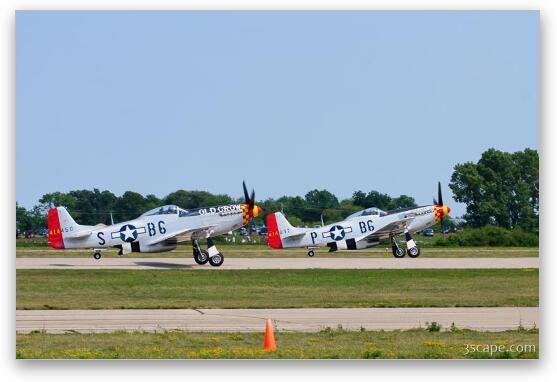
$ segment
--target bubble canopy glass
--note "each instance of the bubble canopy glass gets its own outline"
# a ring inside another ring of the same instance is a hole
[[[142,214],[141,216],[163,215],[168,214],[177,214],[179,209],[180,208],[175,205],[167,205],[159,207],[158,207],[148,211]]]
[[[373,215],[382,217],[387,215],[387,213],[380,209],[376,207],[372,207],[357,212],[350,215],[345,219],[351,219],[366,216],[373,216]]]

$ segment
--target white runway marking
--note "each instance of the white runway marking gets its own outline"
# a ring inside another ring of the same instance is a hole
[[[483,269],[506,268],[539,268],[539,258],[535,257],[513,258],[419,258],[415,259],[407,258],[400,259],[390,258],[253,258],[225,258],[224,264],[220,267],[213,267],[208,264],[204,265],[197,265],[192,258],[104,258],[97,260],[90,258],[16,258],[16,269],[189,269],[193,270],[198,269],[224,270],[229,269],[302,269],[313,268],[336,269]]]
[[[364,328],[368,330],[399,330],[426,327],[426,322],[437,322],[442,326],[442,330],[448,330],[453,322],[457,327],[483,331],[499,331],[516,329],[520,326],[532,329],[538,322],[539,307],[491,307],[489,308],[358,308],[272,309],[168,309],[90,310],[16,310],[16,331],[25,333],[35,330],[43,330],[53,333],[62,333],[69,330],[81,332],[110,332],[118,330],[138,331],[149,331],[179,329],[189,331],[239,331],[244,332],[263,331],[266,319],[271,317],[278,331],[300,331],[315,332],[327,327],[335,329],[341,325],[344,329],[357,330]]]

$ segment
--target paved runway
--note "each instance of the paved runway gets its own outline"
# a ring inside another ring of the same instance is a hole
[[[339,269],[437,269],[510,268],[539,268],[539,258],[535,257],[513,258],[406,258],[401,259],[389,258],[225,258],[224,264],[220,267],[213,267],[208,264],[200,266],[195,263],[192,258],[137,258],[123,257],[121,258],[104,258],[97,260],[90,258],[16,258],[16,269],[23,269],[211,269],[215,270],[224,269],[299,269],[316,268]]]
[[[318,331],[326,327],[337,328],[340,324],[344,329],[359,330],[363,328],[370,330],[393,330],[426,327],[426,322],[437,322],[442,325],[442,329],[449,329],[453,321],[457,327],[485,331],[498,331],[517,329],[519,324],[528,329],[539,323],[537,307],[497,307],[493,308],[349,308],[329,309],[325,308],[305,309],[194,309],[90,310],[16,310],[16,330],[22,333],[39,330],[55,333],[62,333],[68,330],[74,330],[80,332],[109,332],[117,330],[137,330],[146,331],[180,329],[190,331],[263,331],[265,320],[270,317],[279,331]]]

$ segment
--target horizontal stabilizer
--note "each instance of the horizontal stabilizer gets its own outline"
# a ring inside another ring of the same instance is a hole
[[[302,232],[296,232],[283,235],[280,237],[284,240],[293,240],[301,237],[305,235],[307,233],[304,231]]]
[[[294,227],[290,224],[281,212],[278,212],[267,215],[268,240],[268,244],[271,248],[278,249],[283,248],[283,240],[286,241],[294,240],[303,236],[307,233],[306,229]]]
[[[94,227],[91,226],[79,225],[73,219],[65,208],[60,206],[60,207],[51,208],[48,212],[48,218],[47,222],[48,228],[48,242],[50,247],[57,249],[61,249],[65,248],[64,240],[79,240],[90,236]]]
[[[73,232],[68,234],[64,234],[64,239],[71,239],[69,240],[76,239],[82,239],[88,237],[92,234],[92,231],[90,230],[83,230],[81,231]]]

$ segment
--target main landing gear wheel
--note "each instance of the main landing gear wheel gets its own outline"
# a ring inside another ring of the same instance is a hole
[[[397,258],[403,258],[405,255],[405,251],[404,249],[397,246],[392,246],[392,252],[394,257]]]
[[[97,251],[95,251],[93,257],[95,258],[93,259],[100,260],[101,256],[101,253]]]
[[[308,256],[311,257],[313,257],[315,254],[314,250],[309,250],[308,252]]]
[[[209,262],[211,266],[217,267],[222,265],[224,260],[224,256],[220,253],[218,253],[209,258]]]
[[[193,256],[196,263],[200,265],[202,265],[206,264],[209,260],[208,252],[205,250],[201,250],[199,251],[195,251]]]
[[[420,249],[417,247],[413,247],[409,249],[408,248],[407,252],[409,256],[409,257],[413,258],[417,258],[420,254]]]

